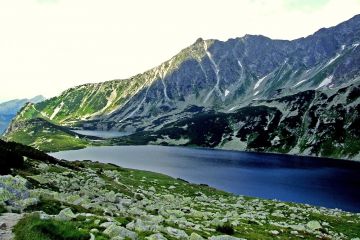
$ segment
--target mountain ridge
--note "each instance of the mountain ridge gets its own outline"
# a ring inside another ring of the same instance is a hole
[[[10,127],[6,135],[10,140],[20,140],[15,134],[21,130],[27,132],[26,128],[17,129],[21,122],[36,118],[42,118],[52,124],[75,128],[106,130],[117,130],[135,132],[144,132],[158,131],[163,126],[175,124],[183,119],[190,119],[198,114],[214,111],[225,115],[235,113],[248,106],[260,101],[272,101],[276,98],[291,96],[311,90],[324,94],[328,98],[328,93],[336,98],[346,99],[352,90],[347,90],[336,97],[331,92],[356,84],[348,89],[357,89],[360,78],[360,14],[336,26],[320,30],[306,37],[293,40],[274,40],[261,35],[246,35],[241,38],[230,39],[226,41],[198,39],[195,43],[184,49],[178,54],[156,67],[125,80],[114,80],[101,83],[81,85],[64,91],[61,95],[40,103],[24,108]],[[320,150],[308,154],[342,158],[341,154],[336,153],[332,145],[330,154],[321,155],[326,146],[322,146]],[[298,134],[299,129],[290,122],[284,129],[292,136]],[[346,102],[338,100],[343,110],[349,112],[350,105]],[[326,115],[325,106],[318,106],[317,110],[325,113],[316,115],[321,119]],[[309,120],[308,112],[303,112],[301,118],[305,123]],[[247,135],[245,151],[253,140]],[[358,92],[354,90],[354,103],[358,104]],[[277,137],[281,140],[288,137],[278,133]],[[295,153],[300,150],[286,149]],[[296,115],[297,109],[293,109],[292,114]],[[351,151],[352,157],[358,155]],[[322,98],[313,101],[322,102]],[[40,136],[34,138],[36,143]],[[353,121],[358,121],[356,115]],[[343,157],[348,157],[349,151]],[[346,130],[346,126],[340,126]]]
[[[25,98],[23,99],[16,99],[0,103],[0,134],[2,134],[6,129],[10,123],[12,119],[16,116],[17,112],[28,102],[37,103],[42,101],[46,99],[42,96],[42,95],[38,95],[30,99]]]

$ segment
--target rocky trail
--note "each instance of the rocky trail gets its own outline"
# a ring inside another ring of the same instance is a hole
[[[10,240],[14,238],[14,236],[12,232],[12,229],[22,217],[23,216],[22,214],[10,213],[5,213],[1,215],[0,216],[0,240]]]

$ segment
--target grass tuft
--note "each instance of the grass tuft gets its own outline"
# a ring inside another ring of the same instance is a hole
[[[7,211],[7,210],[4,205],[0,204],[0,216],[2,213],[6,213]]]
[[[38,214],[32,214],[26,216],[18,222],[14,229],[15,236],[15,240],[88,240],[90,237],[90,235],[84,231],[78,229],[75,223],[71,222],[65,222],[53,220],[41,220]]]
[[[229,223],[225,223],[225,224],[217,226],[216,229],[217,232],[223,233],[228,235],[232,235],[234,234],[234,230],[233,225],[232,227]]]

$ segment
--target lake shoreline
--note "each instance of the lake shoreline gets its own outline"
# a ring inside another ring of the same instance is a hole
[[[290,159],[287,155],[233,151],[213,149],[150,145],[133,146],[111,146],[89,147],[84,149],[65,151],[51,154],[52,156],[72,161],[79,160],[87,160],[113,164],[127,168],[142,170],[161,173],[176,178],[180,178],[196,184],[203,184],[235,194],[267,199],[278,199],[282,201],[296,202],[331,208],[338,208],[351,211],[360,212],[355,201],[360,200],[360,194],[352,192],[358,182],[350,179],[359,179],[360,164],[352,161],[340,162],[336,160],[319,158],[315,161],[311,158],[300,156],[291,156]]]
[[[169,145],[161,144],[127,144],[113,145],[109,145],[105,144],[107,145],[91,145],[84,147],[65,150],[46,152],[49,154],[55,153],[63,151],[68,151],[75,150],[84,149],[92,147],[96,147],[117,146],[155,146],[174,147],[187,148],[192,149],[213,150],[224,151],[229,152],[250,153],[252,153],[268,155],[287,156],[292,157],[302,157],[316,159],[341,161],[347,163],[360,163],[360,161],[358,160],[342,158],[323,157],[303,154],[291,154],[287,153],[269,152],[262,152],[247,150],[226,149],[222,148],[215,148],[205,147],[193,145],[189,145],[185,146],[181,145],[175,145],[167,144]],[[103,138],[102,140],[106,141],[107,140],[111,140],[111,138]]]

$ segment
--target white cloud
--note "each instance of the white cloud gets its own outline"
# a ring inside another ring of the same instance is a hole
[[[274,38],[291,39],[308,35],[320,28],[332,26],[357,14],[360,4],[359,0],[330,0],[328,4],[313,11],[296,11],[287,9],[283,0],[175,0],[170,1],[166,0],[107,0],[103,1],[91,0],[14,0],[10,1],[0,0],[0,76],[1,82],[0,99],[22,98],[40,94],[52,96],[69,87],[88,82],[96,82],[119,78],[126,78],[155,66],[166,60],[185,47],[191,44],[199,37],[224,40],[242,36],[247,33],[254,34],[261,34]]]

